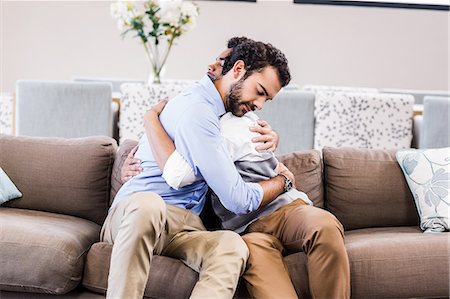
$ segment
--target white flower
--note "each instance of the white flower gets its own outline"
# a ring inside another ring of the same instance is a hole
[[[121,2],[116,2],[111,4],[110,7],[111,16],[115,18],[120,18],[127,10],[126,4],[125,3],[120,1]]]
[[[181,7],[181,12],[183,15],[191,17],[191,19],[193,19],[198,16],[198,12],[197,8],[193,3],[189,2],[182,2]]]
[[[167,23],[173,26],[178,26],[181,14],[181,0],[168,0],[164,1],[160,1],[161,9],[157,14],[159,16],[162,23]]]

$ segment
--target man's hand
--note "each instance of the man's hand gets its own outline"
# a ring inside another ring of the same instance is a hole
[[[149,121],[153,115],[154,116],[159,117],[159,116],[163,110],[168,101],[167,99],[164,99],[162,100],[150,108],[144,115],[144,122]]]
[[[122,183],[124,183],[131,179],[133,177],[141,173],[143,169],[140,166],[141,161],[137,159],[133,158],[139,146],[135,146],[130,152],[127,156],[121,169],[121,179]]]
[[[278,167],[278,173],[281,174],[282,174],[289,178],[292,182],[293,187],[295,188],[295,176],[293,174],[283,163],[279,162]]]
[[[156,112],[158,116],[160,115],[168,101],[167,97],[151,107],[150,111],[152,111]]]
[[[258,151],[268,150],[273,152],[277,148],[279,141],[279,137],[278,135],[271,127],[266,121],[259,119],[257,121],[259,125],[260,126],[250,127],[250,131],[259,133],[262,135],[252,139],[252,142],[262,142],[265,143],[255,148]]]

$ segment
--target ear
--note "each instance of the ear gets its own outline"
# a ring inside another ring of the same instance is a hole
[[[234,65],[232,69],[233,73],[233,77],[236,79],[241,79],[245,73],[246,72],[245,65],[245,64],[243,60],[237,60]]]

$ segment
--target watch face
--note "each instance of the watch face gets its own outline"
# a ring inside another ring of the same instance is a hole
[[[292,188],[292,181],[289,179],[287,179],[285,189],[286,192],[291,190]]]
[[[291,190],[292,188],[292,181],[286,176],[284,176],[285,180],[285,182],[284,191],[287,192]]]

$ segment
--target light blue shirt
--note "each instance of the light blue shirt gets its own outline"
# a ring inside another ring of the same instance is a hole
[[[216,194],[225,208],[236,214],[245,214],[256,210],[260,205],[263,195],[262,187],[256,183],[245,183],[237,171],[220,133],[219,117],[225,113],[225,108],[220,95],[210,78],[206,76],[168,102],[160,116],[160,120],[166,131],[175,144],[177,150],[186,160],[193,169],[197,179],[194,183],[176,190],[170,187],[162,177],[162,172],[154,158],[145,133],[139,142],[139,148],[135,156],[142,161],[143,172],[124,184],[117,194],[111,207],[113,207],[120,201],[134,193],[150,191],[158,194],[169,204],[185,208],[198,215],[203,209],[208,185]]]

